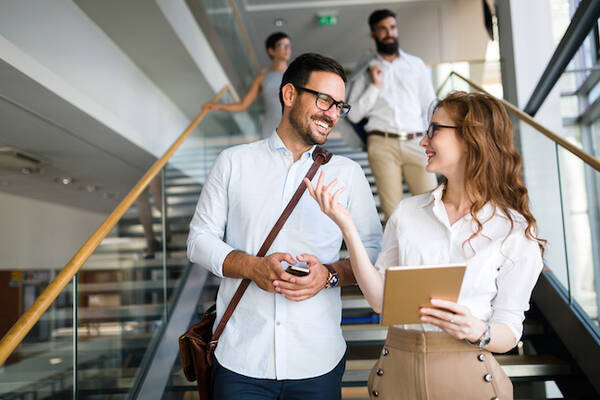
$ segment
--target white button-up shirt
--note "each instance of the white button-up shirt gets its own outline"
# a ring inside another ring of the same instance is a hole
[[[415,196],[401,201],[388,221],[384,234],[383,249],[375,265],[383,273],[390,266],[407,266],[466,263],[467,267],[457,303],[469,308],[475,317],[491,323],[503,323],[511,329],[517,341],[521,338],[524,313],[528,309],[531,292],[541,271],[543,263],[537,242],[526,238],[524,231],[527,224],[524,218],[516,212],[511,213],[515,225],[510,235],[510,222],[501,211],[487,203],[477,215],[484,228],[476,237],[467,241],[476,228],[475,223],[469,213],[451,226],[442,200],[443,184],[431,193]],[[440,330],[431,324],[401,326],[406,329],[429,330]]]
[[[312,148],[294,162],[291,154],[275,132],[269,139],[225,149],[217,158],[203,188],[190,228],[187,253],[190,260],[203,266],[216,275],[222,277],[222,263],[231,250],[240,250],[255,255],[312,164]],[[319,376],[331,371],[339,362],[345,353],[346,345],[340,328],[341,316],[340,288],[324,289],[308,300],[297,302],[288,300],[281,295],[269,293],[251,283],[229,321],[219,341],[215,355],[219,362],[228,369],[249,377],[273,379],[300,379]],[[306,191],[267,253],[288,252],[294,257],[304,253],[314,254],[323,264],[338,261],[342,238],[341,231],[320,209],[317,203]],[[369,185],[360,166],[347,158],[334,155],[328,163],[319,169],[325,171],[326,183],[336,178],[345,189],[339,200],[351,213],[371,259],[375,261],[381,245],[381,226]],[[223,277],[217,297],[217,323],[221,318],[241,280]],[[319,170],[313,181],[318,179]]]
[[[379,64],[383,70],[382,83],[380,89],[372,83],[371,75],[368,69],[356,77],[352,84],[348,102],[352,107],[348,117],[352,122],[358,122],[366,116],[369,120],[364,129],[368,132],[376,130],[386,132],[398,133],[403,132],[422,132],[426,130],[428,111],[436,97],[432,85],[430,73],[421,59],[415,56],[410,55],[400,50],[399,57],[395,58],[392,62],[388,62],[378,55],[374,57],[370,64]]]

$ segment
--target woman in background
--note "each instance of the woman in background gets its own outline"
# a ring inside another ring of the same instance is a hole
[[[365,297],[373,309],[380,314],[382,307],[385,269],[394,266],[406,266],[465,263],[467,267],[458,300],[454,302],[432,299],[432,307],[421,307],[421,324],[390,327],[382,353],[369,378],[370,398],[402,399],[513,399],[512,384],[490,352],[504,353],[513,348],[521,338],[524,313],[528,308],[531,292],[542,268],[542,259],[545,241],[536,236],[536,222],[529,209],[528,193],[520,176],[521,160],[513,144],[513,128],[504,106],[491,96],[478,93],[453,92],[437,104],[428,131],[420,143],[428,156],[427,171],[443,175],[446,181],[431,192],[403,200],[397,207],[386,226],[381,253],[374,267],[370,262],[350,215],[337,201],[344,188],[331,193],[336,181],[324,186],[322,173],[315,188],[306,180],[310,193],[327,215],[340,227],[349,250],[354,274]]]
[[[289,60],[291,56],[291,41],[288,35],[282,32],[277,32],[272,34],[267,38],[265,43],[267,52],[272,61],[270,70],[264,69],[261,72],[253,81],[248,91],[239,102],[227,104],[214,103],[206,103],[202,106],[209,111],[217,110],[221,110],[229,112],[238,112],[245,111],[257,100],[260,91],[262,95],[265,107],[262,123],[261,136],[263,138],[269,137],[275,130],[281,120],[282,108],[279,99],[279,90],[283,74],[287,68]]]

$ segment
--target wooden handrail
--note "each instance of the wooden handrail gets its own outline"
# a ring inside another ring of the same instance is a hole
[[[203,109],[164,154],[161,158],[156,161],[100,226],[83,245],[29,308],[16,322],[0,341],[0,367],[45,312],[90,256],[152,180],[161,170],[181,144],[204,118],[208,111]],[[235,100],[236,96],[230,87],[226,84],[211,100],[214,104],[227,90]]]
[[[585,163],[600,173],[600,161],[588,153],[578,148],[536,121],[530,116],[509,102],[505,100],[492,95],[476,83],[454,71],[452,71],[440,87],[440,89],[444,86],[451,76],[454,75],[461,79],[477,90],[490,95],[502,102],[509,111],[518,118],[533,127],[554,142],[580,159]]]

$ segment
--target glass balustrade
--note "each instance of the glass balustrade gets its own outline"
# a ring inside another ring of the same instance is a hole
[[[209,113],[176,152],[154,182],[155,187],[133,205],[85,263],[71,283],[66,286],[51,306],[0,370],[0,399],[126,399],[139,383],[159,340],[161,330],[166,324],[185,270],[189,267],[186,255],[186,242],[189,224],[202,187],[212,163],[220,151],[231,143],[234,135],[239,143],[254,139],[241,136],[242,126],[232,114],[217,111]],[[6,311],[0,319],[1,333],[5,333],[42,292],[58,271],[50,270],[17,270],[0,272],[0,282],[4,292],[2,304]],[[149,210],[146,216],[154,242],[154,255],[150,255],[144,227],[139,221],[144,209]],[[199,293],[209,301],[215,299],[217,284],[213,282],[206,291],[199,287]],[[230,103],[232,99],[227,92],[219,101]],[[251,119],[242,113],[241,117]]]

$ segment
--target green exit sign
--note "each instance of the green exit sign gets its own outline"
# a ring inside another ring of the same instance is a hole
[[[319,15],[317,16],[319,25],[323,26],[336,25],[338,21],[338,16],[336,15]]]

